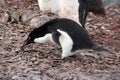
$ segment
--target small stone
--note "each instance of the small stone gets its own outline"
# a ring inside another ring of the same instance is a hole
[[[29,60],[34,61],[37,59],[34,57]]]
[[[32,19],[31,20],[29,25],[35,27],[41,26],[39,25],[41,24],[40,21],[41,20],[40,17],[36,17]]]
[[[70,78],[66,77],[62,80],[68,80]]]
[[[10,17],[8,13],[6,12],[0,14],[1,18],[0,22],[7,23]]]
[[[37,65],[39,64],[39,61],[35,61],[34,64]]]
[[[5,38],[1,37],[0,36],[0,40],[3,40]]]
[[[15,75],[12,77],[12,79],[17,80],[19,79],[19,76]]]
[[[37,12],[30,10],[28,11],[23,11],[22,15],[21,16],[21,21],[26,23],[27,22],[28,22],[32,19],[39,15]]]

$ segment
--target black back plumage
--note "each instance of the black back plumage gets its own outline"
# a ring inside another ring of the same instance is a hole
[[[60,35],[57,31],[57,29],[59,29],[66,32],[72,39],[74,43],[72,51],[74,51],[78,49],[81,49],[92,48],[92,47],[94,44],[89,37],[87,33],[84,29],[84,28],[80,26],[80,25],[73,21],[68,19],[54,19],[46,23],[40,27],[39,26],[38,30],[44,27],[45,28],[47,28],[45,32],[47,33],[45,34],[50,33],[54,34],[51,36],[53,36],[53,40],[57,43],[59,44],[59,37]]]
[[[91,12],[95,14],[100,14],[105,15],[105,10],[102,3],[102,0],[78,0],[79,2],[80,3],[78,13],[79,11],[79,20],[83,27],[85,26],[86,19],[89,12]]]

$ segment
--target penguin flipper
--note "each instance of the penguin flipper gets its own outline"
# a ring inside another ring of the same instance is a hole
[[[61,34],[59,38],[59,41],[62,48],[62,59],[69,56],[73,55],[74,53],[71,52],[71,51],[73,47],[73,41],[69,35],[70,34],[68,34],[65,32],[59,29],[56,30]]]

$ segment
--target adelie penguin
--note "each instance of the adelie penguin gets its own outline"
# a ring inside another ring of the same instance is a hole
[[[62,48],[62,58],[69,57],[67,56],[72,56],[76,50],[87,49],[91,49],[99,51],[108,51],[108,52],[110,51],[102,47],[100,47],[93,42],[90,38],[87,33],[84,29],[84,28],[79,25],[79,24],[72,20],[68,19],[61,18],[63,19],[54,19],[49,21],[38,28],[33,30],[29,35],[26,41],[25,42],[24,46],[29,44],[32,43],[45,43],[49,41],[55,43],[59,44]]]

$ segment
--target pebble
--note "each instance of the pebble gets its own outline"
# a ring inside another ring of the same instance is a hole
[[[12,77],[12,79],[17,80],[19,79],[19,76],[15,75]]]
[[[34,61],[36,61],[37,58],[35,57],[33,57],[29,60]]]
[[[39,61],[35,61],[34,63],[35,65],[39,65]]]
[[[3,40],[5,38],[1,37],[0,36],[0,40]]]

